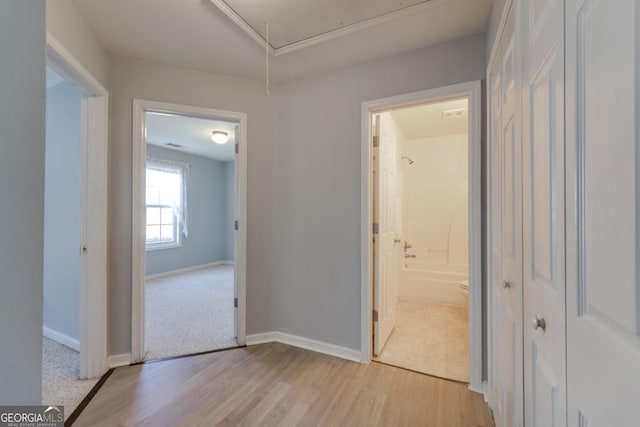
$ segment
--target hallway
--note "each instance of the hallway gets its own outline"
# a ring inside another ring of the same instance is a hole
[[[408,425],[460,427],[465,426],[492,427],[494,423],[482,395],[469,391],[465,385],[375,363],[365,365],[277,343],[272,343],[197,356],[126,367],[116,369],[76,421],[74,426],[155,425],[242,425],[253,426],[276,425]]]

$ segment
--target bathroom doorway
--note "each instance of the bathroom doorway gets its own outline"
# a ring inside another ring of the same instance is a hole
[[[479,204],[480,160],[479,132],[474,126],[477,114],[474,109],[477,100],[470,92],[426,97],[411,102],[398,101],[367,108],[371,135],[369,209],[372,226],[370,234],[370,275],[371,341],[367,344],[375,361],[447,379],[473,384],[480,373],[479,351],[469,351],[481,334],[479,254],[479,228],[481,213]],[[472,291],[474,307],[470,307],[470,287]]]

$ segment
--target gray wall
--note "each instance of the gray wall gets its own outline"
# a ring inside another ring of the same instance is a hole
[[[80,258],[79,253],[80,239],[81,179],[81,102],[84,94],[76,87],[66,81],[47,89],[46,109],[46,156],[45,189],[44,250],[44,326],[79,341],[79,290]]]
[[[228,255],[231,251],[228,240],[228,232],[231,227],[228,222],[229,210],[233,210],[233,203],[228,203],[229,186],[233,190],[233,179],[228,182],[227,164],[232,162],[224,162],[167,149],[147,144],[147,155],[159,159],[182,162],[190,165],[188,185],[188,237],[182,236],[182,246],[175,248],[146,251],[146,275],[162,273],[224,260],[234,260]]]
[[[225,232],[224,237],[225,242],[224,245],[225,251],[223,257],[224,260],[235,260],[235,247],[234,243],[235,232],[234,228],[235,214],[235,161],[230,161],[228,162],[224,162],[225,188],[225,207],[224,228]]]
[[[111,63],[110,122],[109,231],[109,355],[130,352],[131,312],[131,188],[132,142],[132,102],[135,98],[243,112],[248,114],[248,147],[240,148],[247,150],[248,162],[247,219],[248,223],[247,262],[247,334],[271,330],[269,307],[273,244],[271,225],[273,205],[273,157],[277,115],[276,107],[277,87],[272,88],[272,96],[266,95],[263,82],[205,73],[187,69],[127,60],[117,60]]]
[[[265,95],[263,82],[240,79],[136,61],[120,60],[112,64],[112,81],[110,175],[110,286],[109,290],[110,354],[130,352],[131,262],[131,199],[132,99],[137,98],[222,109],[248,113],[248,167],[247,334],[278,330],[355,349],[360,347],[360,148],[361,105],[363,101],[484,78],[486,45],[484,33],[394,56],[376,60],[284,85],[272,87],[272,96]]]
[[[14,404],[40,404],[41,398],[43,235],[45,147],[45,3],[41,0],[19,1],[0,1],[0,72],[0,201],[0,305],[0,401],[3,405]]]
[[[277,172],[273,234],[275,253],[273,280],[270,287],[272,326],[278,330],[355,349],[360,349],[360,285],[361,105],[364,101],[485,78],[485,34],[480,34],[403,54],[348,67],[333,73],[281,86],[279,98],[279,137],[274,167]]]

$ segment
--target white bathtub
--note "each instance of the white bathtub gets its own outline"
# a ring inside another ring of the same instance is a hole
[[[399,299],[422,300],[460,306],[467,306],[468,302],[462,293],[459,288],[459,282],[468,280],[468,266],[464,265],[443,264],[437,263],[429,263],[412,260],[402,264],[399,276]]]

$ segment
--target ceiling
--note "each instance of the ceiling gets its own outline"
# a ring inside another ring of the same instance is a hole
[[[235,152],[234,146],[235,142],[235,129],[236,123],[161,113],[147,112],[146,117],[146,135],[147,143],[156,146],[221,161],[229,161],[234,160]],[[213,130],[221,130],[229,133],[229,141],[222,145],[214,143],[210,137]],[[168,146],[169,143],[180,145],[180,148]]]
[[[271,57],[271,80],[276,83],[294,80],[309,75],[376,58],[395,54],[485,31],[487,26],[492,0],[402,0],[262,0],[223,0],[243,11],[247,22],[252,21],[256,31],[265,33],[259,22],[270,21],[270,40],[274,46],[284,47],[293,41],[328,33],[351,24],[374,18],[377,25],[360,28],[356,31],[338,32],[338,38],[325,37],[322,42],[283,55]],[[265,46],[258,43],[217,6],[212,3],[220,0],[73,0],[87,23],[94,31],[104,48],[115,57],[135,59],[217,73],[261,80],[265,74]],[[412,13],[400,13],[409,4],[420,9],[408,9]],[[379,20],[380,15],[394,18]]]
[[[263,42],[267,40],[267,23],[269,23],[269,43],[273,49],[279,50],[287,46],[321,36],[325,38],[339,30],[343,33],[354,29],[357,23],[359,27],[374,24],[396,12],[403,10],[410,12],[418,5],[425,6],[436,3],[443,0],[330,0],[272,0],[268,2],[257,2],[253,0],[211,0],[224,11],[232,10],[244,23],[249,25],[260,37]],[[227,13],[232,19],[234,14]]]
[[[462,99],[442,102],[412,107],[391,111],[390,113],[401,132],[403,137],[408,140],[429,137],[434,137],[452,135],[466,133],[468,130],[468,99]],[[444,112],[459,112],[462,113],[451,118],[444,118]]]

